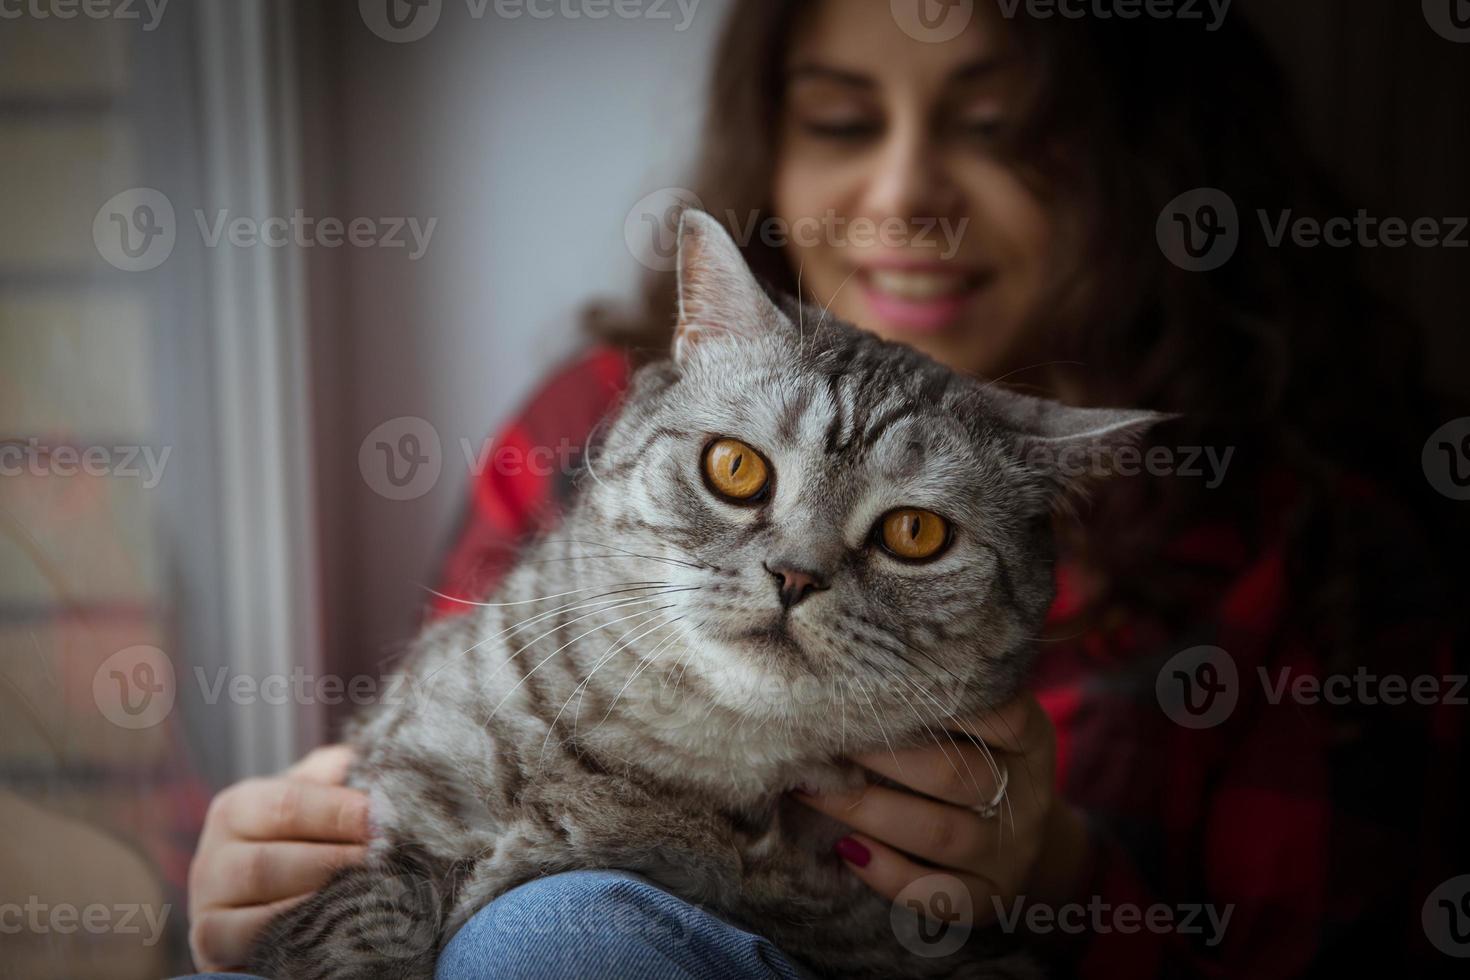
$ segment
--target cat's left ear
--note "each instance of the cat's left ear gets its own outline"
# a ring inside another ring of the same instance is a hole
[[[750,271],[735,241],[717,220],[702,211],[687,208],[681,215],[678,240],[677,275],[678,320],[675,331],[672,354],[676,363],[686,363],[696,348],[712,341],[742,336],[753,336],[781,315]]]
[[[990,404],[1013,435],[1021,464],[1041,481],[1050,506],[1066,492],[1083,490],[1089,482],[1118,475],[1117,451],[1136,445],[1153,427],[1180,416],[1146,410],[1073,407],[1051,400],[993,388],[987,393]]]

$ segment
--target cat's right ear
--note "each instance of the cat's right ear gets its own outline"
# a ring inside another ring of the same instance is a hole
[[[678,239],[677,270],[678,318],[674,335],[672,355],[676,363],[683,364],[693,357],[696,349],[712,342],[751,336],[780,315],[749,269],[735,241],[718,221],[702,211],[687,208],[681,215]]]

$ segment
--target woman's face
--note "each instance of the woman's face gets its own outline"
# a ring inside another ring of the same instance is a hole
[[[786,252],[805,294],[837,315],[885,337],[910,344],[958,370],[994,376],[1022,367],[1031,338],[1025,336],[1043,289],[1052,236],[1047,213],[1032,192],[993,153],[995,133],[1015,110],[1020,80],[1014,59],[1007,59],[1004,27],[976,15],[958,37],[935,44],[907,35],[891,13],[889,0],[824,0],[792,41],[774,185],[774,211],[790,231]]]

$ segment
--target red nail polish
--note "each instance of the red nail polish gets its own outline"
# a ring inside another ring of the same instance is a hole
[[[871,859],[871,854],[865,846],[851,837],[844,837],[836,843],[834,849],[843,859],[861,868],[866,868]]]

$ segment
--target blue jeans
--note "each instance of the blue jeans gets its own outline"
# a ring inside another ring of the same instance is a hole
[[[556,980],[579,977],[650,980],[796,980],[808,976],[772,944],[662,890],[635,874],[615,871],[578,871],[536,879],[498,897],[467,922],[444,948],[436,967],[436,980]],[[219,973],[215,978],[244,975]]]

